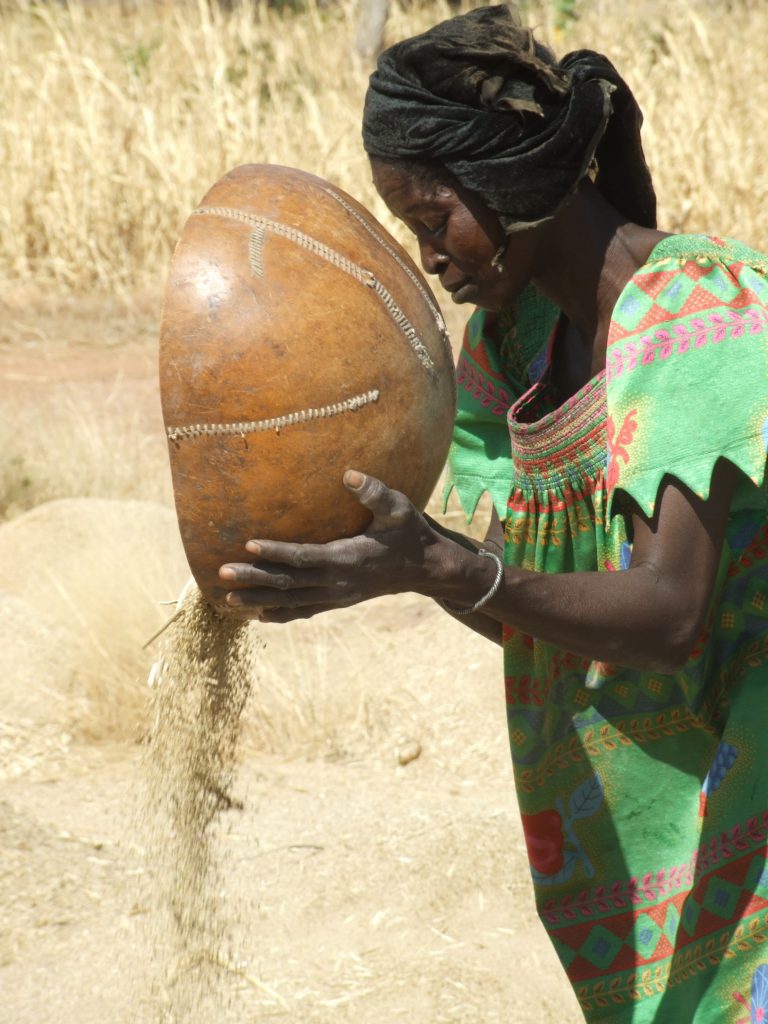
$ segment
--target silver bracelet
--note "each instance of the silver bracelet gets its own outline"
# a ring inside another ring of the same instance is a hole
[[[488,592],[477,601],[469,608],[458,608],[443,599],[439,601],[442,607],[451,614],[457,616],[466,616],[472,614],[477,611],[493,598],[500,588],[504,575],[504,565],[500,557],[496,554],[487,550],[479,549],[476,554],[486,557],[491,558],[496,562],[497,570],[495,578]]]

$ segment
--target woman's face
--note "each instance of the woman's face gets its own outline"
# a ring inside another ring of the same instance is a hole
[[[406,224],[416,236],[425,273],[438,275],[441,285],[449,292],[456,303],[470,303],[497,312],[512,305],[533,276],[536,228],[506,236],[495,213],[488,208],[476,194],[468,191],[446,174],[446,182],[415,179],[406,168],[374,158],[371,162],[374,185],[391,212]],[[507,244],[500,271],[491,263],[502,244]]]

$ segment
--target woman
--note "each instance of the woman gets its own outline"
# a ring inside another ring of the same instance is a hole
[[[451,457],[452,482],[470,514],[483,490],[492,492],[498,512],[482,550],[440,528],[381,482],[350,469],[344,483],[374,515],[364,536],[320,546],[254,541],[247,548],[255,563],[222,566],[233,609],[269,605],[265,620],[283,622],[385,593],[412,590],[438,599],[451,613],[504,645],[510,745],[539,912],[590,1022],[716,1022],[762,1019],[768,982],[767,770],[760,750],[767,731],[768,531],[763,483],[768,433],[768,295],[766,258],[735,242],[713,237],[667,235],[655,227],[655,197],[639,138],[641,117],[632,94],[605,57],[583,50],[556,61],[504,6],[461,15],[383,54],[365,100],[364,139],[379,194],[417,236],[423,264],[459,302],[475,304],[459,365],[459,408]]]

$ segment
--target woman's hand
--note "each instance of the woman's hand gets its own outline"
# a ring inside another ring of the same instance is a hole
[[[478,578],[474,589],[481,594],[490,568],[469,548],[460,545],[437,529],[429,518],[419,513],[406,496],[385,486],[377,479],[349,469],[344,477],[344,485],[373,515],[373,521],[364,534],[324,544],[299,544],[260,539],[249,541],[245,548],[254,559],[253,563],[230,563],[221,567],[219,577],[234,586],[226,600],[232,611],[271,622],[283,622],[309,617],[321,611],[348,606],[380,595],[412,591],[435,597],[452,597]]]

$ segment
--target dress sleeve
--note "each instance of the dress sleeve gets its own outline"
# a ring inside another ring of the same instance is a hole
[[[662,478],[670,474],[704,500],[708,497],[713,468],[720,457],[728,458],[749,478],[739,488],[733,507],[764,505],[763,485],[768,441],[768,289],[765,276],[768,260],[743,246],[710,239],[700,245],[698,256],[690,253],[649,264],[631,280],[618,301],[609,335],[606,369],[608,417],[606,427],[608,462],[606,479],[609,515],[618,511],[617,494],[627,494],[648,517],[652,516]]]
[[[446,504],[452,489],[456,490],[468,522],[473,517],[482,493],[489,492],[500,518],[504,519],[514,474],[507,418],[508,409],[530,386],[543,364],[542,355],[559,312],[555,306],[534,289],[528,288],[522,297],[516,310],[496,315],[477,309],[468,322],[457,364],[457,410],[452,442],[448,458],[448,473],[444,494]]]

